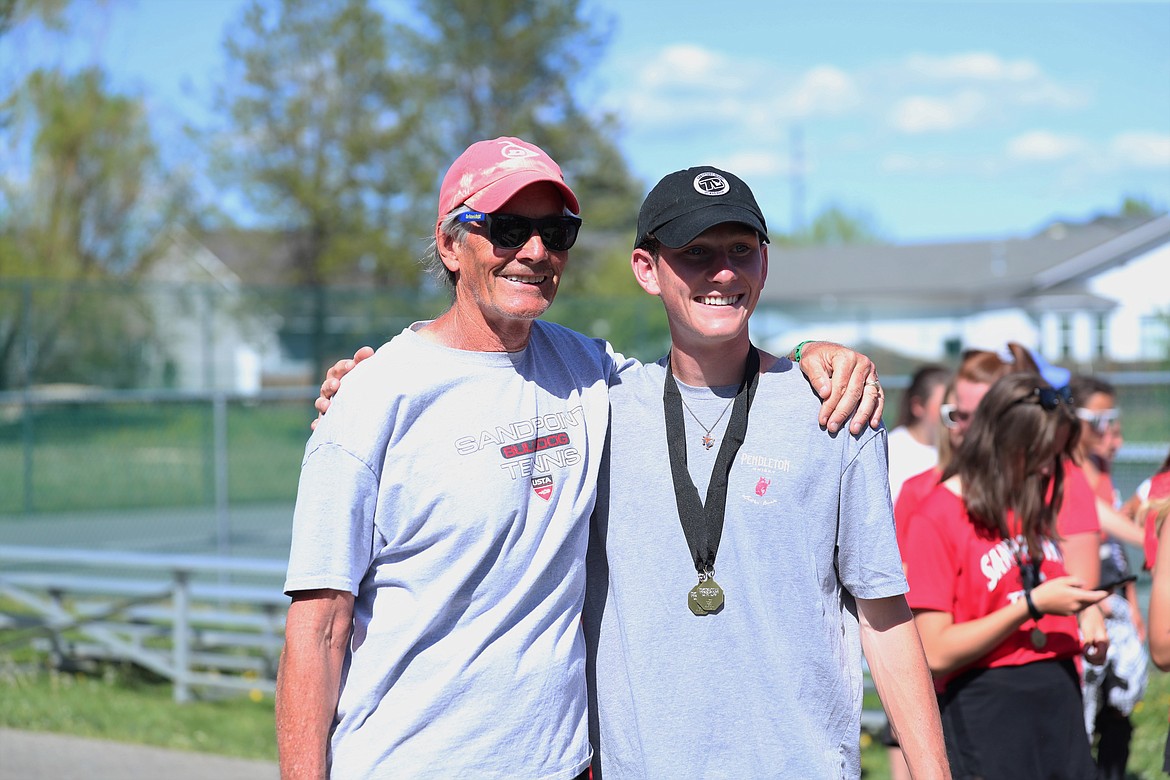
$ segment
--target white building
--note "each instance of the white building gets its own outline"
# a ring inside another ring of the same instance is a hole
[[[761,320],[762,337],[782,351],[809,335],[850,344],[873,345],[923,360],[938,360],[967,347],[997,348],[1011,339],[1037,349],[1052,361],[1088,366],[1101,362],[1157,361],[1170,355],[1170,215],[1142,221],[1104,218],[1082,225],[1056,224],[1032,237],[989,241],[907,245],[860,245],[771,249],[769,278],[760,303],[770,311]]]

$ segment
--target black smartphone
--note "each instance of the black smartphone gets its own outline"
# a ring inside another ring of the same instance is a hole
[[[1110,582],[1102,583],[1094,589],[1099,590],[1114,591],[1128,584],[1136,581],[1138,575],[1132,574]]]

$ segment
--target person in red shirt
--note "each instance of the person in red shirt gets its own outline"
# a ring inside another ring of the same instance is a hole
[[[1099,769],[1099,780],[1122,780],[1126,777],[1133,727],[1130,716],[1147,687],[1149,658],[1145,648],[1145,630],[1134,582],[1128,582],[1100,603],[1111,643],[1105,659],[1083,665],[1082,672],[1086,727],[1090,735],[1097,734],[1096,758]],[[1132,574],[1126,545],[1141,545],[1142,527],[1117,511],[1120,502],[1111,478],[1112,462],[1122,442],[1115,387],[1098,376],[1078,375],[1069,382],[1080,427],[1076,459],[1095,495],[1102,527],[1100,550],[1102,582],[1117,582]]]
[[[1068,398],[1033,373],[1012,372],[997,381],[984,395],[940,483],[920,504],[909,525],[903,556],[910,585],[909,599],[932,672],[943,687],[940,704],[949,760],[955,778],[1096,778],[1096,770],[1084,726],[1080,682],[1074,659],[1082,652],[1076,615],[1108,595],[1065,568],[1057,527],[1057,512],[1065,496],[1066,474],[1079,432]],[[1102,644],[1095,642],[1084,647],[1087,656],[1102,654]]]

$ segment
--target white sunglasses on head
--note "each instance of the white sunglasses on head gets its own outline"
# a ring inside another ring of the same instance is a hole
[[[1116,408],[1099,411],[1094,411],[1083,408],[1077,408],[1075,413],[1077,418],[1087,423],[1097,434],[1103,434],[1119,422],[1120,411]]]

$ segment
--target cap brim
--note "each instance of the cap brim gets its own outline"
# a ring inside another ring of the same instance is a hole
[[[490,184],[466,199],[466,205],[476,210],[490,213],[496,211],[523,189],[534,184],[547,183],[554,185],[560,193],[566,207],[574,214],[580,213],[579,203],[576,196],[564,181],[542,172],[529,170],[520,170]]]
[[[768,241],[766,227],[757,215],[747,209],[728,204],[712,204],[675,218],[649,232],[663,245],[672,248],[678,248],[686,245],[708,229],[720,224],[730,222],[743,224],[759,233],[764,242]],[[640,236],[638,244],[646,237]]]

